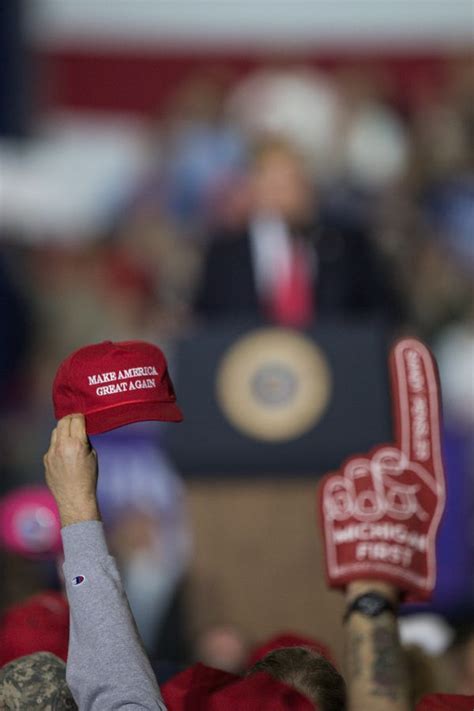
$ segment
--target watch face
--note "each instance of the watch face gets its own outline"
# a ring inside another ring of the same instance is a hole
[[[374,595],[366,595],[365,597],[361,598],[358,607],[359,611],[368,616],[375,616],[381,613],[385,609],[387,604],[385,599]]]
[[[371,593],[368,593],[355,600],[351,608],[354,611],[369,617],[375,617],[386,611],[394,611],[392,604],[385,598],[381,595],[375,592]]]

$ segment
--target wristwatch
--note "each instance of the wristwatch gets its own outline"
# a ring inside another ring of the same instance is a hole
[[[378,617],[385,612],[389,612],[395,616],[397,613],[396,605],[381,594],[377,592],[367,592],[355,598],[347,608],[343,618],[343,622],[346,622],[351,615],[356,612],[370,618]]]

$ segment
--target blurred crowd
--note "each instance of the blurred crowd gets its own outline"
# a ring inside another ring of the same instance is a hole
[[[214,289],[215,299],[240,309],[239,296],[222,294],[223,284],[204,283],[215,242],[242,235],[255,217],[275,215],[302,234],[310,228],[339,232],[328,243],[327,262],[339,260],[348,233],[358,243],[351,256],[381,271],[396,304],[398,324],[440,345],[448,362],[469,338],[472,297],[473,240],[472,176],[473,154],[472,63],[463,58],[447,60],[443,79],[438,85],[407,82],[403,94],[387,73],[366,67],[341,69],[326,75],[306,66],[269,65],[235,82],[225,69],[204,70],[185,80],[143,129],[140,167],[133,166],[133,179],[120,187],[103,185],[97,199],[108,206],[107,226],[85,236],[63,232],[62,240],[41,233],[25,248],[19,220],[10,219],[5,197],[2,235],[3,304],[11,300],[12,354],[34,353],[34,373],[46,370],[45,355],[55,364],[68,350],[103,337],[105,323],[109,338],[135,337],[165,340],[183,332],[204,308],[202,293]],[[32,341],[26,350],[21,323]],[[2,153],[5,176],[9,165]],[[26,399],[33,400],[31,383]]]
[[[447,59],[442,80],[436,86],[408,81],[403,94],[388,74],[375,68],[353,67],[325,73],[308,66],[272,62],[237,81],[224,67],[190,76],[143,126],[141,160],[132,184],[102,186],[102,195],[110,195],[107,224],[87,235],[64,234],[64,239],[24,238],[25,227],[10,223],[0,226],[0,321],[3,331],[0,348],[0,444],[1,492],[42,481],[42,457],[53,421],[50,403],[51,383],[58,364],[71,350],[97,341],[141,339],[160,344],[173,360],[173,343],[197,326],[246,315],[302,329],[313,321],[377,316],[386,320],[393,335],[409,332],[428,341],[437,356],[441,374],[447,433],[461,455],[473,500],[474,371],[474,69],[469,59]],[[187,515],[184,487],[153,428],[140,425],[102,437],[95,443],[102,465],[99,496],[111,547],[119,562],[134,614],[148,650],[168,660],[198,658],[212,665],[238,672],[248,653],[248,642],[238,630],[224,624],[202,632],[197,640],[188,640],[180,611],[181,586],[192,552],[192,535]],[[54,561],[27,560],[11,552],[2,554],[6,575],[0,601],[2,609],[45,587],[60,589],[60,582]],[[462,653],[457,690],[473,694],[473,637],[465,628],[449,651],[452,666]]]

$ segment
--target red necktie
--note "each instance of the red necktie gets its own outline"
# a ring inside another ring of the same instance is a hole
[[[269,315],[271,319],[281,325],[293,327],[304,327],[310,324],[314,318],[315,310],[313,288],[307,251],[302,243],[291,242],[289,263],[275,281],[273,292],[270,297],[269,310]]]

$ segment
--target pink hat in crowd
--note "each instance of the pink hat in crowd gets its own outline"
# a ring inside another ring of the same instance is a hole
[[[0,545],[8,551],[32,559],[55,557],[62,549],[59,513],[54,498],[47,488],[42,486],[28,486],[12,490],[0,500]]]
[[[85,415],[87,434],[98,434],[134,422],[151,420],[179,422],[184,418],[176,402],[176,397],[163,352],[154,345],[139,341],[114,342],[105,341],[101,343],[84,347],[74,352],[60,364],[53,385],[53,399],[55,415],[58,420],[65,416],[77,413]]]

